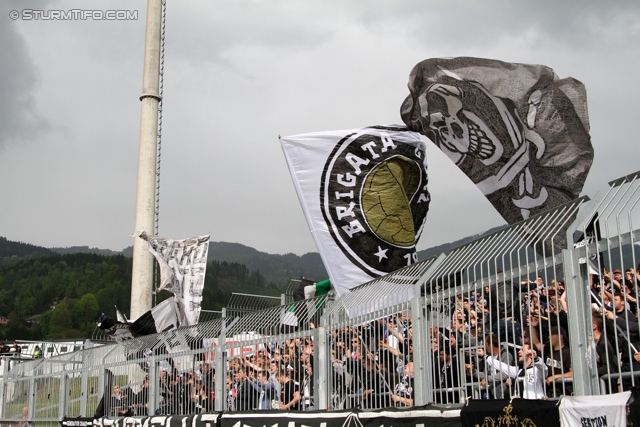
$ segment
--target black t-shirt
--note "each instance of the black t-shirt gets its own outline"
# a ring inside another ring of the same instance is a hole
[[[254,388],[251,385],[248,380],[246,380],[239,384],[237,389],[236,402],[236,410],[241,411],[245,411],[252,410],[256,409],[258,401],[258,394]]]
[[[284,383],[282,387],[283,399],[283,404],[288,405],[294,398],[295,393],[300,392],[299,385],[289,379],[288,381]],[[290,410],[300,410],[300,401],[293,406],[288,409]]]
[[[570,352],[567,346],[562,347],[560,350],[553,350],[549,344],[547,344],[544,349],[544,361],[548,368],[548,372],[547,377],[551,376],[566,373],[571,369],[571,365]]]

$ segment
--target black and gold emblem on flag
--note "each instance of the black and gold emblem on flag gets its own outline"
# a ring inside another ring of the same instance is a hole
[[[505,400],[471,400],[462,409],[460,414],[462,427],[560,427],[560,417],[557,402],[545,400],[513,399],[512,401]]]
[[[320,197],[321,210],[331,235],[346,256],[361,269],[374,277],[417,262],[416,245],[424,224],[429,206],[430,198],[427,188],[427,172],[424,147],[417,146],[395,141],[391,135],[379,130],[372,132],[364,129],[359,132],[348,135],[337,144],[326,161],[321,180]]]

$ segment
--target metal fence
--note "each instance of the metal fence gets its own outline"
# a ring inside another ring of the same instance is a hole
[[[584,197],[456,248],[449,252],[407,267],[363,285],[332,302],[324,297],[293,303],[287,298],[252,299],[254,307],[238,302],[222,317],[190,327],[116,344],[105,345],[57,357],[13,364],[3,361],[3,382],[0,391],[0,422],[55,422],[63,417],[100,415],[111,416],[168,414],[275,409],[294,411],[355,408],[366,409],[423,405],[428,403],[459,404],[469,398],[493,399],[517,396],[534,399],[611,393],[634,386],[640,378],[640,339],[638,328],[640,213],[640,172],[609,183],[609,192],[593,201]]]

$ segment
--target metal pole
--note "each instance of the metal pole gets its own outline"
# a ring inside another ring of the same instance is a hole
[[[414,373],[414,406],[420,406],[425,405],[429,402],[433,392],[432,372],[431,365],[427,365],[425,358],[430,338],[430,335],[427,330],[425,322],[426,320],[423,315],[424,299],[418,294],[409,301],[412,320],[414,346],[413,359],[415,372]]]
[[[88,389],[88,378],[89,374],[88,369],[89,369],[87,361],[85,356],[83,353],[83,360],[81,370],[82,368],[81,375],[81,386],[80,409],[80,417],[87,417],[86,409],[87,411],[87,403],[89,390]]]
[[[29,379],[29,384],[28,407],[28,411],[27,426],[34,426],[32,419],[35,418],[36,412],[36,385],[35,378],[32,373],[32,375]]]
[[[148,397],[148,416],[152,416],[156,415],[157,408],[159,400],[159,385],[158,360],[157,356],[153,355],[149,357],[149,369],[148,376],[149,380]]]
[[[320,321],[322,326],[316,328],[314,352],[314,358],[317,362],[313,368],[314,382],[316,385],[314,392],[315,394],[314,409],[319,410],[327,410],[330,400],[329,377],[329,373],[333,371],[330,368],[332,363],[330,353],[330,340],[327,339],[327,335],[330,334],[330,330],[325,327],[324,322]]]
[[[569,327],[571,362],[574,392],[575,396],[585,396],[599,394],[599,384],[595,360],[595,349],[593,336],[590,330],[591,322],[591,302],[589,296],[589,275],[585,264],[580,266],[577,255],[578,251],[574,250],[563,250],[563,263],[565,270],[565,291],[567,295],[567,313],[573,313],[569,317]]]
[[[147,11],[144,64],[142,93],[140,97],[141,103],[141,116],[139,146],[139,155],[135,221],[134,231],[144,231],[152,235],[154,230],[157,145],[158,121],[158,105],[161,99],[159,92],[160,70],[160,50],[162,15],[162,0],[148,0]],[[147,250],[145,241],[135,237],[133,248],[133,261],[131,295],[130,318],[135,320],[151,308],[152,296],[153,262],[152,254]]]
[[[7,395],[6,390],[8,378],[9,370],[9,365],[10,361],[9,357],[4,356],[0,358],[2,365],[2,382],[0,385],[0,418],[4,417],[5,413],[6,403],[5,405]]]
[[[60,377],[59,391],[58,412],[58,417],[61,421],[67,414],[67,408],[68,382],[68,378],[67,374],[63,372]]]
[[[226,350],[225,346],[226,342],[226,321],[224,323],[219,336],[217,339],[217,343],[215,351],[215,382],[214,384],[215,388],[214,411],[224,411],[228,409],[225,405],[227,397],[226,382]]]

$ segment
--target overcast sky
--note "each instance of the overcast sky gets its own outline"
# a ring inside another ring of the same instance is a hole
[[[640,1],[601,2],[511,1],[293,1],[187,1],[168,0],[167,8],[160,211],[160,235],[180,239],[211,232],[211,240],[243,243],[269,253],[304,253],[317,250],[308,231],[277,136],[401,122],[399,108],[408,93],[407,80],[412,67],[421,60],[437,57],[471,56],[550,66],[560,78],[573,77],[586,84],[595,160],[583,192],[591,196],[607,189],[607,182],[640,169]],[[0,236],[47,247],[83,245],[118,250],[131,245],[134,219],[146,1],[29,1],[0,2]],[[437,148],[429,144],[428,156],[432,202],[419,250],[460,238],[505,223],[480,192]],[[11,19],[10,11],[86,9],[89,4],[93,9],[138,11],[138,20],[109,21],[81,20],[55,21]]]

